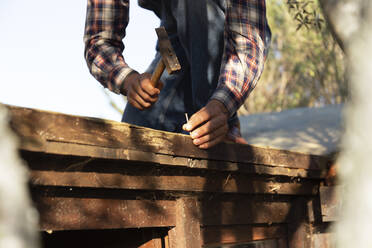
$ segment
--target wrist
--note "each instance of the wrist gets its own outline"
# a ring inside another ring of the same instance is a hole
[[[120,93],[124,95],[125,96],[127,96],[128,90],[131,84],[136,80],[137,80],[140,74],[136,71],[133,70],[133,71],[128,74],[123,81],[120,89]]]
[[[223,103],[218,100],[214,99],[210,100],[212,101],[209,101],[208,105],[214,105],[212,106],[218,109],[220,113],[222,113],[227,117],[225,118],[229,118],[230,115],[229,112]]]

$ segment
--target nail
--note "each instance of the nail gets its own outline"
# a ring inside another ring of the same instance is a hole
[[[187,131],[190,131],[191,129],[191,125],[190,124],[186,124],[185,127]]]

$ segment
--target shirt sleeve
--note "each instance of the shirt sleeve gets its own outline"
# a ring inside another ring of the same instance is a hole
[[[129,18],[129,0],[88,0],[87,9],[84,38],[85,48],[85,58],[90,72],[103,86],[108,88],[112,91],[119,94],[124,80],[133,70],[127,65],[123,57],[122,53],[124,49],[124,45],[122,41],[125,35],[125,30],[128,24]]]
[[[244,102],[250,93],[254,88],[262,73],[267,52],[270,41],[271,34],[266,17],[266,9],[265,0],[226,0],[226,15],[224,37],[225,46],[222,60],[218,85],[211,98],[222,102],[232,116]]]

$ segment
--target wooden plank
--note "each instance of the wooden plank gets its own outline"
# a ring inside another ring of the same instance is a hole
[[[155,238],[139,246],[138,248],[163,248],[162,245],[162,239],[160,238]]]
[[[65,230],[121,228],[156,227],[166,227],[175,226],[175,201],[161,200],[152,201],[148,200],[121,200],[90,198],[54,197],[39,197],[35,199],[36,205],[41,217],[41,230]],[[267,224],[284,223],[288,222],[288,216],[291,210],[290,204],[283,202],[262,202],[251,200],[241,200],[237,201],[208,203],[199,202],[200,208],[201,220],[202,226],[229,225]]]
[[[168,232],[168,244],[170,246],[165,248],[177,248],[177,241],[176,228],[172,227],[174,228],[171,228]]]
[[[48,232],[50,233],[41,232],[41,247],[50,248],[83,248],[87,247],[92,248],[117,248],[121,247],[130,248],[142,248],[146,243],[147,247],[156,248],[170,248],[159,246],[159,242],[153,242],[154,239],[158,240],[165,236],[167,232],[167,228],[135,228],[133,229],[118,229],[96,230],[84,230],[62,231]]]
[[[202,226],[217,225],[262,224],[285,223],[288,221],[289,214],[291,210],[291,204],[288,202],[268,202],[252,200],[253,199],[242,198],[241,200],[235,201],[229,201],[207,200],[200,202],[201,207],[202,221]]]
[[[240,243],[246,243],[254,241],[272,239],[287,238],[287,230],[286,226],[266,226],[264,227],[260,226],[238,225],[236,226],[213,226],[203,227],[201,231],[202,233],[202,241],[203,245],[207,247],[210,246],[227,244]]]
[[[312,243],[311,240],[312,235],[311,230],[310,224],[307,215],[308,212],[307,207],[307,203],[306,199],[301,197],[294,200],[293,204],[290,218],[290,222],[288,225],[288,248],[311,248]]]
[[[12,127],[23,139],[25,144],[32,146],[39,151],[44,151],[47,142],[52,141],[57,142],[79,144],[111,148],[117,148],[178,156],[184,157],[249,163],[295,168],[315,170],[320,170],[326,167],[328,160],[323,157],[306,155],[298,153],[255,147],[247,145],[233,144],[228,144],[224,143],[208,150],[201,150],[194,146],[189,136],[165,132],[157,131],[145,128],[111,121],[104,121],[99,119],[73,116],[25,108],[13,107],[8,106],[12,116],[11,121]]]
[[[31,179],[31,183],[35,185],[52,186],[86,187],[122,189],[176,191],[199,192],[239,193],[260,194],[275,194],[298,195],[316,195],[318,187],[315,182],[308,181],[303,183],[289,182],[276,182],[275,179],[268,181],[264,179],[251,178],[243,175],[220,174],[204,175],[199,176],[197,175],[184,176],[176,175],[158,175],[154,176],[146,175],[125,175],[125,170],[120,173],[73,172],[47,171],[38,171],[34,170],[30,172]]]
[[[259,175],[271,175],[286,176],[296,178],[319,178],[323,179],[327,174],[326,170],[311,170],[269,166],[244,163],[201,159],[195,159],[162,154],[158,154],[147,152],[131,150],[110,148],[67,143],[53,142],[48,142],[42,146],[43,152],[38,152],[41,148],[38,148],[33,145],[23,144],[21,148],[25,150],[22,154],[25,160],[28,161],[34,157],[41,159],[45,157],[45,153],[56,155],[50,159],[57,160],[59,155],[70,156],[88,157],[90,161],[97,159],[105,159],[125,161],[150,163],[153,165],[163,165],[177,167],[183,167],[199,169],[204,169],[221,171],[236,172]],[[36,151],[31,153],[26,151]]]
[[[137,247],[139,248],[170,248],[165,246],[165,235],[163,235],[154,228],[152,228],[151,231],[151,239],[148,241]],[[124,242],[121,246],[122,246],[126,243]]]
[[[334,238],[332,233],[319,233],[313,235],[313,248],[331,248],[335,247],[335,245],[333,239]]]
[[[180,248],[189,248],[191,247],[196,248],[201,247],[200,219],[199,213],[199,209],[196,198],[185,197],[177,199],[176,204],[176,215],[175,238],[175,247]]]
[[[285,244],[283,239],[276,239],[274,240],[266,240],[253,242],[250,244],[250,248],[282,248],[286,247],[287,248],[287,246],[283,246],[283,244]],[[244,248],[244,246],[238,247],[240,246],[236,246],[233,248]]]
[[[339,220],[339,215],[342,204],[341,197],[336,193],[339,192],[342,188],[342,186],[322,186],[319,191],[320,191],[321,213],[323,222],[328,222],[335,221]]]
[[[83,198],[53,197],[42,197],[40,196],[35,199],[36,206],[40,215],[40,226],[41,230],[76,230],[99,229],[112,229],[129,228],[152,227],[160,227],[175,226],[174,208],[175,202],[162,200],[157,201],[139,200],[124,200]]]
[[[320,206],[320,200],[318,196],[308,200],[307,205],[307,211],[308,209],[307,217],[309,223],[314,223],[315,225],[319,225],[322,221],[321,211]]]
[[[271,239],[273,240],[268,240],[254,241],[247,243],[225,244],[227,245],[215,245],[209,246],[211,245],[204,246],[202,247],[209,248],[287,248],[286,241],[283,239]]]
[[[288,248],[288,242],[287,238],[280,238],[282,239],[277,239],[277,248]]]
[[[169,237],[169,232],[164,238],[164,244],[162,248],[171,248]]]

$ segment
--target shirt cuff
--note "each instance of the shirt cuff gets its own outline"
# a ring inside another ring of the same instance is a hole
[[[210,99],[210,100],[215,99],[213,100],[217,100],[224,104],[224,105],[229,113],[229,117],[233,116],[237,111],[241,105],[241,103],[237,100],[237,96],[226,86],[218,86]]]
[[[110,79],[108,80],[112,83],[109,84],[109,89],[115,93],[118,94],[123,93],[122,90],[124,82],[124,81],[128,75],[136,71],[130,68],[131,67],[127,67],[119,66],[121,67],[114,68],[110,74]]]

